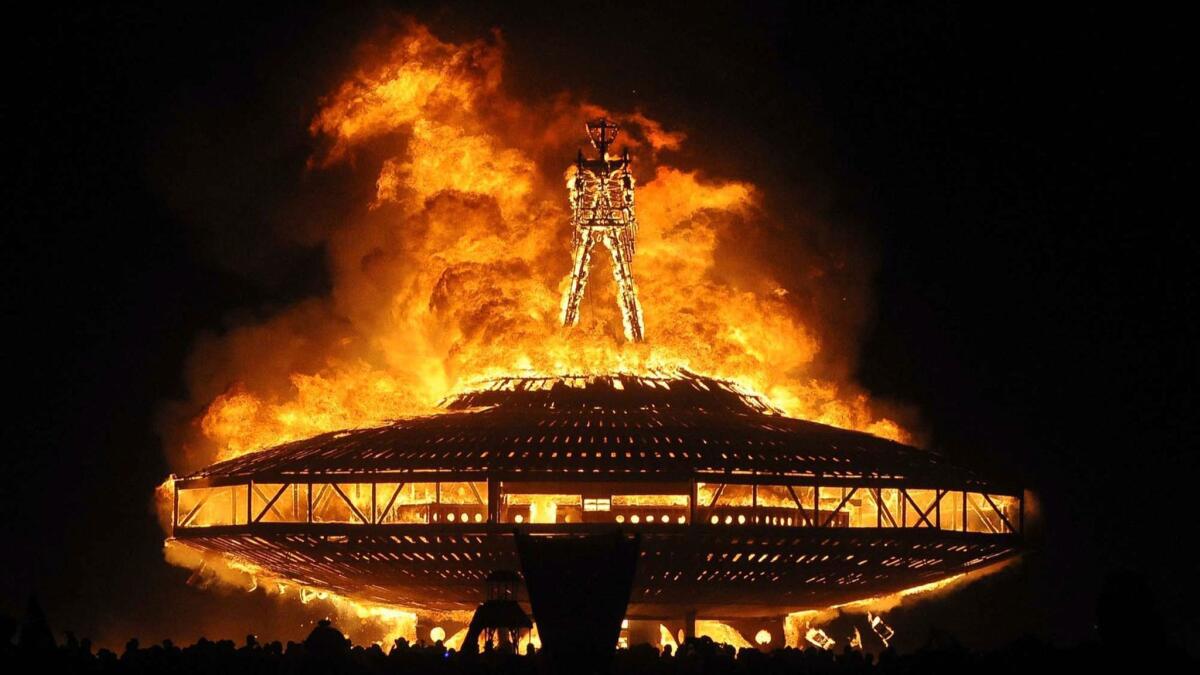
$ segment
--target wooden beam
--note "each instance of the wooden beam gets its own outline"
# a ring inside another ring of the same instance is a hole
[[[488,517],[487,519],[489,523],[498,523],[500,519],[500,511],[501,497],[500,482],[497,478],[487,477],[488,487]]]
[[[268,503],[262,510],[253,520],[253,522],[260,522],[269,509],[282,521],[288,521],[274,506],[277,501],[282,495],[289,485],[285,484],[281,486],[274,496],[268,499],[264,493],[260,489],[258,484],[252,484],[252,489],[262,499]]]
[[[400,492],[406,484],[404,483],[398,483],[396,488],[393,492],[382,512],[378,514],[378,518],[375,523],[378,524],[382,519],[392,508]]]
[[[467,483],[475,497],[480,504],[486,505],[487,502],[484,500],[475,486],[475,481],[464,481]]]
[[[694,478],[689,481],[689,510],[688,521],[689,525],[695,523],[698,495],[697,481]]]
[[[181,527],[188,527],[201,508],[205,505],[209,498],[213,493],[210,488],[201,498],[179,525]]]
[[[364,516],[345,493],[340,488],[337,483],[330,483],[330,485],[333,489],[342,499],[351,510],[364,524],[368,524],[369,520]]]
[[[787,485],[789,492],[799,511],[803,520],[803,526],[810,527],[813,525],[812,521],[809,515],[805,510],[801,501],[798,497],[793,485]]]
[[[707,508],[713,508],[716,504],[722,493],[725,487],[726,483],[720,483],[714,493],[713,498]]]
[[[1017,531],[1002,510],[998,508],[987,493],[981,493],[987,502],[1000,517],[1002,521],[1007,527],[1010,533],[1016,533]]]
[[[822,527],[828,527],[834,517],[845,505],[857,490],[857,488],[850,488],[849,492],[845,493],[841,501],[835,509],[829,515]]]
[[[923,513],[920,507],[909,495],[907,490],[902,489],[901,492],[909,505],[910,503],[918,515],[919,520],[916,527],[920,527],[920,522],[924,522],[928,527],[933,528],[933,524],[928,519],[927,512]],[[929,510],[932,511],[932,504]],[[907,527],[906,523],[903,527]],[[936,504],[936,499],[933,503]]]
[[[988,528],[992,534],[1000,534],[999,530],[995,528],[984,514],[974,503],[970,503],[969,507],[974,510]],[[971,493],[965,493],[965,499],[970,502],[969,498]]]

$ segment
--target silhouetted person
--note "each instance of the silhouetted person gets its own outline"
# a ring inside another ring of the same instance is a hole
[[[1060,648],[1029,636],[992,651],[976,652],[966,649],[950,635],[933,630],[923,648],[899,655],[892,645],[880,654],[876,664],[869,654],[846,648],[842,642],[837,650],[779,648],[765,653],[751,647],[738,650],[705,637],[689,638],[672,651],[640,642],[618,653],[607,675],[891,675],[897,673],[948,673],[1117,672],[1139,675],[1197,671],[1196,664],[1161,637],[1159,646],[1148,648],[1134,641],[1147,636],[1137,624],[1137,612],[1146,610],[1136,584],[1104,594],[1103,612],[1129,630],[1115,634],[1116,646],[1097,648],[1094,643]],[[182,648],[168,640],[142,648],[136,638],[129,641],[120,657],[105,648],[94,654],[90,643],[68,634],[61,648],[19,647],[13,639],[0,644],[0,673],[83,673],[89,675],[148,675],[154,673],[244,675],[550,675],[546,658],[515,655],[513,644],[488,642],[484,655],[444,651],[440,646],[421,643],[414,647],[399,638],[389,656],[377,645],[353,645],[327,621],[321,621],[303,643],[289,642],[286,652],[278,641],[264,645],[251,635],[240,648],[232,640],[211,641],[201,637],[194,645]],[[30,630],[26,637],[44,646],[36,630]],[[20,635],[10,627],[9,636],[15,640]],[[1135,613],[1123,617],[1120,607]],[[1126,604],[1109,604],[1115,598]]]
[[[311,655],[320,658],[331,658],[342,655],[349,650],[349,642],[341,632],[332,626],[328,619],[322,619],[309,635],[304,642],[305,647]]]
[[[893,645],[889,645],[879,654],[878,665],[882,667],[894,665],[897,656],[895,648]]]

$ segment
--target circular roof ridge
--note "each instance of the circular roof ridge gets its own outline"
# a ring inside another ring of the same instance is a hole
[[[982,482],[974,473],[923,450],[868,434],[785,416],[758,397],[724,381],[688,374],[676,378],[623,375],[498,378],[486,386],[447,399],[445,412],[399,419],[381,426],[324,433],[220,462],[185,477],[272,481],[345,476],[410,475],[412,480],[448,480],[438,474],[521,475],[533,480],[618,480],[622,477],[671,479],[697,475],[812,476],[898,480],[931,486]]]

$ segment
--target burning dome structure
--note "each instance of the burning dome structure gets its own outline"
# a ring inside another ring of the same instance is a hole
[[[723,379],[681,371],[494,377],[485,386],[449,397],[438,413],[399,418],[386,424],[325,433],[225,460],[169,482],[170,543],[272,579],[361,601],[436,616],[468,612],[478,606],[481,586],[494,570],[520,569],[517,537],[562,537],[619,532],[635,534],[639,547],[626,616],[630,619],[731,621],[777,618],[933,584],[1010,559],[1021,550],[1025,498],[1018,486],[990,480],[927,451],[865,433],[789,417],[761,396]],[[561,308],[564,331],[576,325],[596,244],[608,249],[626,338],[631,344],[649,341],[631,268],[637,228],[629,153],[613,159],[606,152],[616,135],[617,125],[604,117],[587,124],[598,159],[578,158],[568,175],[574,253]]]
[[[518,568],[514,531],[563,536],[623,528],[641,533],[642,548],[628,614],[631,618],[776,616],[891,593],[991,565],[1019,552],[1023,494],[1014,486],[993,483],[932,453],[861,433],[785,417],[760,398],[714,379],[683,373],[676,377],[613,376],[503,379],[448,401],[442,414],[404,419],[381,427],[324,434],[213,465],[174,482],[173,538],[187,546],[236,557],[286,579],[357,598],[431,611],[466,610],[478,604],[479,590],[491,570]]]

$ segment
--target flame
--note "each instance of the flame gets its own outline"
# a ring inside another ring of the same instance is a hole
[[[1020,558],[1011,558],[976,570],[951,576],[929,583],[907,588],[889,594],[864,598],[820,609],[805,610],[788,614],[785,620],[786,644],[795,647],[800,646],[802,637],[806,638],[806,630],[814,625],[826,623],[837,617],[840,612],[851,614],[865,614],[868,624],[881,639],[886,647],[895,634],[895,629],[883,622],[881,614],[908,602],[939,594],[965,585],[985,576],[1001,571],[1016,563]]]
[[[689,500],[688,495],[612,495],[612,506],[631,507],[639,507],[662,506],[676,508],[688,508]]]
[[[823,324],[814,298],[840,260],[827,262],[814,252],[789,249],[778,233],[811,227],[810,217],[784,222],[770,214],[759,186],[675,163],[671,154],[685,148],[686,134],[637,110],[614,112],[566,93],[540,102],[521,101],[503,87],[504,45],[500,39],[446,42],[411,21],[384,42],[365,46],[359,66],[322,100],[309,130],[321,148],[308,162],[314,174],[344,172],[360,184],[338,222],[320,236],[329,261],[331,288],[327,296],[308,299],[199,343],[188,366],[189,400],[169,410],[166,433],[174,469],[183,471],[322,432],[380,424],[400,416],[437,412],[437,402],[488,377],[508,375],[694,372],[734,381],[741,389],[763,395],[786,414],[899,440],[908,435],[849,383],[820,374],[836,370],[836,347],[848,338]],[[621,123],[638,178],[639,240],[635,266],[647,327],[646,343],[626,343],[609,276],[595,269],[578,327],[564,331],[558,324],[561,297],[569,274],[569,211],[562,184],[581,137],[582,120],[602,115]],[[399,626],[391,634],[415,638],[413,613],[372,605],[268,575],[260,569],[167,542],[167,558],[244,588],[259,587],[307,601],[323,601],[356,618]],[[774,269],[754,258],[751,241],[761,250],[789,250],[789,269]],[[750,646],[736,630],[714,622],[705,622],[722,642]],[[160,514],[170,514],[170,478],[159,491]],[[556,503],[548,502],[531,518],[554,518]]]
[[[833,606],[831,610],[841,610],[853,613],[873,612],[877,614],[893,609],[907,600],[924,596],[935,595],[965,585],[982,577],[998,572],[1016,563],[1020,558],[1012,558],[975,570],[950,576],[936,581],[904,589],[890,594],[865,598]]]
[[[551,499],[534,499],[530,505],[530,523],[553,523],[557,522],[557,503]]]
[[[855,627],[853,635],[849,637],[849,644],[852,649],[862,650],[863,646],[861,637],[861,633],[858,627]],[[885,648],[888,642],[884,641]]]
[[[503,88],[504,45],[498,38],[457,43],[440,40],[422,25],[407,23],[388,41],[368,47],[357,69],[323,100],[309,130],[324,147],[309,160],[312,172],[347,171],[367,185],[370,198],[345,209],[345,219],[324,234],[333,286],[328,297],[313,298],[204,342],[194,355],[189,379],[191,399],[168,430],[178,469],[188,469],[321,432],[383,423],[398,416],[434,412],[437,401],[481,378],[503,374],[697,372],[732,380],[747,390],[761,393],[790,415],[898,439],[906,438],[898,424],[875,413],[868,399],[846,383],[816,377],[820,356],[846,337],[826,332],[812,305],[812,284],[822,284],[824,261],[807,263],[796,282],[797,270],[770,269],[743,253],[748,240],[765,239],[763,250],[779,248],[770,235],[807,224],[780,223],[765,209],[762,190],[745,180],[722,178],[671,163],[667,155],[686,146],[686,135],[640,111],[610,111],[567,94],[542,101],[520,101]],[[609,276],[595,270],[579,327],[566,331],[558,327],[559,304],[569,271],[569,211],[561,181],[582,138],[582,120],[602,114],[621,123],[638,174],[639,246],[635,267],[648,328],[645,345],[625,342]]]
[[[386,650],[400,637],[415,642],[417,614],[403,608],[361,601],[339,595],[324,589],[313,588],[292,580],[280,578],[255,565],[233,557],[205,552],[175,540],[168,540],[164,545],[164,554],[169,563],[194,570],[193,578],[195,583],[216,583],[250,592],[260,589],[269,594],[284,598],[294,598],[303,604],[319,603],[339,618],[339,627],[347,631],[352,638],[357,634],[362,635],[383,636],[374,640]]]
[[[538,622],[534,621],[533,628],[529,628],[529,633],[522,635],[520,642],[517,644],[517,648],[521,653],[525,653],[529,651],[529,645],[533,645],[534,651],[541,651],[541,636],[538,632]]]
[[[718,643],[728,644],[738,649],[749,648],[753,646],[741,633],[731,626],[722,622],[710,620],[696,620],[696,633],[698,637],[708,637]]]
[[[518,652],[522,654],[526,654],[531,644],[535,650],[541,650],[542,646],[536,622],[534,622],[531,630],[526,634],[521,636],[518,645]]]
[[[443,642],[443,646],[448,650],[460,651],[463,643],[469,630],[469,627],[463,627]]]
[[[660,640],[659,645],[660,651],[670,646],[672,654],[678,653],[678,643],[672,635],[669,629],[664,625],[660,623]]]

